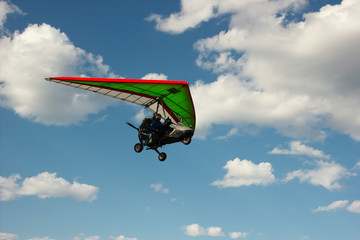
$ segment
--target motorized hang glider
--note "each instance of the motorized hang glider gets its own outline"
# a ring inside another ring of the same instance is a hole
[[[145,118],[139,128],[129,123],[130,126],[138,130],[138,134],[140,143],[135,144],[134,148],[136,152],[141,152],[146,145],[148,149],[155,150],[159,155],[159,160],[164,161],[167,155],[163,152],[160,153],[157,148],[164,146],[162,145],[178,142],[182,142],[186,145],[190,143],[192,137],[195,131],[196,119],[195,111],[188,83],[184,81],[156,80],[132,79],[87,78],[73,77],[50,77],[45,80],[98,93],[139,105],[143,106],[151,111],[156,115],[160,115],[164,122],[162,126],[161,135],[156,141],[152,138],[153,134],[148,128],[151,123],[149,118]]]

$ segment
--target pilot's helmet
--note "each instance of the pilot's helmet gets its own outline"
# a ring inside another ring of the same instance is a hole
[[[157,115],[156,113],[154,117],[156,118],[154,119],[160,120],[161,119],[161,115],[157,113]]]

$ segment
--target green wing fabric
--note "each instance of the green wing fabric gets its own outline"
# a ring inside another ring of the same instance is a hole
[[[181,122],[185,125],[190,127],[195,131],[196,119],[195,111],[189,87],[187,82],[183,81],[157,80],[131,79],[119,79],[97,78],[57,77],[53,77],[49,78],[46,78],[46,80],[98,93],[139,105],[143,106],[154,112],[158,111],[161,115],[163,119],[169,118],[176,123]]]

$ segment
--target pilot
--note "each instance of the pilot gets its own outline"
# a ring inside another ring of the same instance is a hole
[[[150,126],[150,129],[152,133],[151,136],[153,144],[154,143],[158,143],[158,139],[159,140],[163,124],[162,126],[161,119],[161,115],[157,113],[155,113],[152,118],[152,122]]]

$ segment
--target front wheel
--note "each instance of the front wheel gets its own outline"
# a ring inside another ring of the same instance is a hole
[[[140,153],[143,149],[143,145],[140,143],[136,143],[138,144],[135,144],[134,148],[135,152]]]
[[[166,153],[163,152],[159,154],[158,159],[161,161],[165,161],[167,156]]]
[[[187,137],[189,138],[185,138],[182,140],[180,141],[185,145],[189,145],[191,142],[191,137]]]

